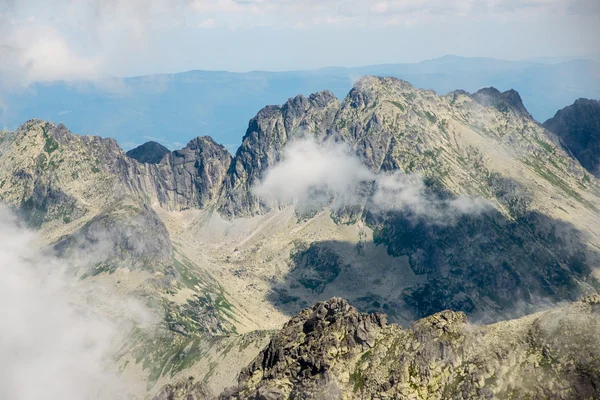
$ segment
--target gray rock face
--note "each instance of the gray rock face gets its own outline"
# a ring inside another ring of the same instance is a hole
[[[497,109],[502,112],[507,112],[511,110],[527,118],[532,118],[523,103],[519,93],[512,89],[504,92],[500,92],[496,88],[491,87],[487,88],[481,89],[471,96],[479,103],[486,107],[492,107]]]
[[[158,143],[153,141],[149,141],[125,153],[127,156],[136,160],[141,163],[158,164],[162,159],[165,155],[170,153],[170,150]]]
[[[241,146],[238,150],[231,166],[224,188],[224,196],[220,209],[223,214],[230,217],[251,215],[265,211],[265,206],[252,194],[251,189],[253,185],[258,183],[266,169],[273,165],[279,160],[282,149],[292,138],[304,135],[313,135],[320,138],[325,137],[339,108],[339,102],[331,92],[327,91],[311,95],[309,98],[302,96],[295,97],[282,106],[269,106],[260,111],[256,117],[251,120]]]
[[[530,398],[561,399],[594,399],[600,395],[600,350],[595,332],[600,328],[599,295],[566,307],[515,320],[488,326],[471,326],[463,313],[444,311],[418,321],[405,330],[395,325],[386,326],[385,316],[361,314],[340,299],[319,303],[296,316],[278,333],[250,366],[241,372],[238,389],[223,394],[221,398],[248,399],[371,399],[376,398],[455,399]]]
[[[110,206],[89,221],[80,229],[72,234],[60,239],[54,247],[62,255],[74,255],[78,258],[88,259],[91,263],[100,263],[112,271],[120,265],[135,267],[145,267],[152,270],[156,265],[170,263],[173,247],[166,227],[153,210],[146,205],[140,204],[125,199]]]
[[[596,176],[600,178],[600,101],[587,99],[578,99],[574,104],[563,109],[557,112],[555,116],[544,123],[543,126],[560,137],[563,145],[569,151],[577,158],[583,167]]]
[[[373,347],[380,332],[386,325],[385,315],[373,314],[360,314],[343,299],[333,299],[327,302],[318,303],[310,309],[305,310],[286,324],[282,330],[274,337],[268,347],[262,351],[251,365],[240,373],[240,390],[251,398],[253,394],[258,398],[273,399],[288,398],[319,398],[327,392],[327,381],[336,374],[340,364],[353,359],[356,355]],[[267,382],[284,377],[291,383],[293,387],[278,387]],[[266,384],[252,387],[252,383],[258,380]]]
[[[225,147],[217,144],[209,137],[198,137],[188,143],[186,147],[168,154],[159,165],[151,166],[150,173],[151,179],[155,186],[158,198],[161,203],[171,204],[172,207],[181,209],[190,208],[204,208],[214,203],[218,200],[232,160],[231,156]]]
[[[382,117],[376,109],[381,101],[375,91],[371,90],[369,80],[365,79],[358,82],[343,102],[340,113],[337,118],[337,131],[340,139],[355,149],[362,162],[372,171],[376,173],[380,171],[383,163],[390,150],[395,133],[393,126],[383,126]],[[359,114],[370,109],[374,109],[372,113],[365,118],[356,118]],[[407,83],[399,84],[411,87]]]

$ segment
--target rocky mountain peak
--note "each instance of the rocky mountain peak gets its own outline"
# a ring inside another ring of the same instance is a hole
[[[332,102],[335,102],[337,99],[335,95],[330,91],[329,90],[325,90],[325,91],[318,92],[310,95],[309,98],[310,101],[320,107],[325,107]]]
[[[493,87],[489,87],[478,90],[472,96],[475,100],[482,105],[488,107],[492,107],[502,112],[512,111],[518,114],[531,119],[531,116],[524,105],[518,92],[512,89],[504,92],[501,92],[497,89]]]
[[[385,316],[360,314],[341,299],[332,299],[305,310],[291,320],[272,340],[249,367],[240,374],[238,387],[228,391],[220,398],[249,399],[283,399],[304,398],[308,399],[427,398],[487,399],[494,398],[548,398],[565,399],[596,398],[600,393],[600,355],[593,332],[600,327],[600,309],[593,307],[599,299],[591,298],[565,307],[527,317],[486,326],[468,325],[464,313],[444,311],[418,321],[406,329],[393,324],[385,325]]]
[[[373,106],[377,97],[388,94],[397,93],[414,90],[411,84],[397,78],[389,77],[385,77],[365,76],[358,80],[346,98],[344,102],[355,108],[363,108]]]
[[[546,121],[543,125],[546,129],[556,134],[560,138],[563,145],[575,158],[577,158],[583,167],[596,176],[600,176],[600,101],[582,98],[575,101],[575,103],[558,111],[554,117]]]
[[[170,150],[164,146],[158,143],[153,141],[149,141],[125,153],[127,156],[136,160],[141,163],[158,164],[162,160],[165,155],[170,153]]]
[[[282,148],[294,137],[310,134],[322,139],[326,136],[340,107],[340,102],[330,91],[315,93],[307,98],[301,95],[288,100],[283,106],[268,106],[259,111],[256,117],[251,120],[241,145],[232,163],[224,189],[225,196],[220,209],[223,214],[228,217],[250,215],[264,211],[267,207],[251,193],[251,186],[259,182],[265,170],[279,161]]]
[[[340,298],[334,298],[328,301],[320,302],[305,310],[288,322],[249,366],[240,373],[239,381],[240,385],[240,398],[252,397],[273,399],[301,397],[323,385],[325,380],[339,372],[338,367],[346,362],[351,362],[356,355],[373,347],[378,336],[387,325],[385,314],[364,314],[359,312],[346,301]],[[281,380],[287,381],[285,385],[281,385]],[[259,382],[258,388],[252,386]]]
[[[232,160],[231,155],[225,147],[215,142],[211,137],[205,136],[193,139],[182,149],[169,153],[156,168],[152,170],[153,180],[156,184],[161,198],[176,197],[175,201],[184,208],[197,207],[203,208],[214,203],[218,200]]]

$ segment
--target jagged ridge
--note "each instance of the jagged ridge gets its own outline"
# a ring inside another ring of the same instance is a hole
[[[279,400],[292,398],[315,399],[427,398],[436,399],[542,398],[549,399],[592,399],[600,396],[600,347],[595,333],[600,329],[600,296],[594,296],[566,307],[488,326],[469,325],[464,314],[448,311],[441,312],[416,322],[407,329],[394,325],[386,325],[385,316],[362,314],[341,299],[332,299],[305,310],[288,322],[251,364],[240,373],[238,387],[224,392],[220,399],[260,399]]]

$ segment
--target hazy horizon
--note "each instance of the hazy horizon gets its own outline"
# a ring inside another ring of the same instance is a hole
[[[288,71],[314,69],[326,66],[351,66],[417,62],[449,54],[471,57],[489,57],[512,60],[546,57],[576,57],[597,53],[600,48],[600,2],[592,0],[387,0],[368,2],[353,0],[310,0],[301,2],[289,0],[91,0],[87,1],[57,0],[51,4],[38,0],[0,0],[0,50],[4,59],[0,69],[0,91],[26,87],[33,83],[60,80],[92,80],[110,76],[138,76],[186,70],[224,70],[233,72],[259,70]]]

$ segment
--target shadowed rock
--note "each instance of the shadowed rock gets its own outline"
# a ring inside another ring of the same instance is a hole
[[[567,107],[557,112],[554,117],[546,121],[543,125],[545,128],[559,136],[563,145],[581,164],[585,168],[591,173],[600,178],[600,101],[581,98],[575,101],[573,105]]]
[[[170,150],[158,143],[153,141],[149,141],[125,153],[127,156],[136,160],[141,163],[158,164],[162,159],[165,155],[170,153]]]
[[[525,117],[532,118],[531,116],[525,107],[518,92],[512,89],[504,92],[501,92],[495,88],[490,87],[481,89],[472,95],[472,96],[476,101],[484,106],[495,108],[502,112],[512,111]]]

